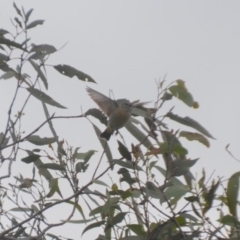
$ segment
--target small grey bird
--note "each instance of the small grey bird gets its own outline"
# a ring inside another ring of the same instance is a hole
[[[133,105],[138,103],[140,101],[138,100],[131,103],[130,101],[126,100],[119,101],[115,101],[100,93],[88,87],[86,89],[91,98],[93,99],[103,112],[107,115],[109,119],[108,121],[108,125],[104,132],[101,133],[100,137],[109,140],[114,131],[116,131],[126,125],[126,124],[129,120],[132,114],[132,107]]]

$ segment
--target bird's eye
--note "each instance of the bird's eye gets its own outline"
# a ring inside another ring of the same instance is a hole
[[[132,106],[128,103],[123,103],[123,106],[128,107]]]

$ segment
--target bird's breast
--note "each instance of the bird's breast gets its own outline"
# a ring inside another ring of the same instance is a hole
[[[116,130],[123,127],[128,121],[129,120],[131,116],[131,112],[130,109],[123,108],[121,107],[117,107],[110,116],[109,119],[109,126],[114,129]]]

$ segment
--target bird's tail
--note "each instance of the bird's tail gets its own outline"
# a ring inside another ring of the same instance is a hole
[[[115,131],[110,128],[108,126],[105,131],[100,134],[100,137],[106,139],[108,141],[113,133]]]

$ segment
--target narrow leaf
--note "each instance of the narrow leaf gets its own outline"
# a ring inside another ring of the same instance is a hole
[[[166,116],[173,120],[182,124],[193,128],[197,130],[206,136],[213,139],[215,138],[202,126],[197,122],[189,117],[185,117],[183,118],[170,112],[166,114]]]
[[[92,182],[96,184],[102,185],[108,187],[109,187],[107,184],[102,181],[96,179],[95,178]]]
[[[14,19],[20,27],[21,28],[22,28],[22,24],[18,18],[16,16]]]
[[[84,222],[86,222],[85,216],[82,208],[77,202],[70,201],[66,201],[66,203],[70,204],[76,207],[76,208],[82,216],[84,218]]]
[[[176,85],[169,87],[169,91],[176,97],[182,101],[187,105],[191,107],[193,106],[194,102],[194,100],[191,94],[191,92],[190,94],[185,86],[185,85],[184,81],[180,80],[177,80],[177,85]]]
[[[53,196],[55,192],[58,192],[59,193],[58,179],[51,179],[49,182],[50,191],[49,192],[46,196],[49,198]]]
[[[127,227],[136,234],[138,235],[136,236],[146,236],[146,232],[144,230],[142,225],[138,224],[128,224]]]
[[[121,222],[122,222],[125,217],[125,214],[126,216],[127,212],[120,212],[122,213],[118,213],[117,215],[113,217],[112,222],[111,222],[113,226]]]
[[[47,54],[51,54],[57,51],[57,49],[53,46],[48,44],[44,44],[36,45],[34,43],[30,52],[42,52]]]
[[[27,23],[31,14],[33,10],[34,9],[30,9],[30,11],[29,9],[25,16],[25,19],[26,23]]]
[[[215,197],[215,193],[220,183],[219,180],[216,184],[212,183],[212,185],[208,192],[204,195],[205,205],[203,211],[204,215],[209,209],[211,209],[213,202],[213,201]]]
[[[22,50],[26,52],[28,52],[28,50],[22,47],[22,45],[13,41],[10,40],[0,35],[0,44],[3,44],[8,46],[9,47],[15,47]]]
[[[127,159],[129,161],[133,160],[132,159],[131,155],[127,148],[119,141],[117,141],[118,143],[118,149],[123,158]]]
[[[23,212],[30,212],[33,210],[30,208],[23,208],[25,207],[21,208],[18,207],[10,209],[10,211]]]
[[[209,143],[208,139],[201,134],[194,132],[196,133],[185,131],[181,131],[179,134],[179,136],[187,138],[190,141],[198,141],[207,147],[210,147],[210,143]]]
[[[21,12],[15,3],[13,3],[13,5],[15,9],[19,16],[20,14],[21,18],[22,16]]]
[[[106,221],[100,221],[89,225],[83,230],[82,235],[87,231],[93,228],[102,226],[105,222]]]
[[[7,55],[0,53],[0,61],[8,61],[10,59]]]
[[[36,20],[32,22],[26,26],[26,29],[28,29],[36,27],[38,25],[42,25],[43,24],[45,20]]]
[[[46,89],[48,89],[48,85],[47,80],[40,67],[40,66],[37,65],[33,60],[29,60],[29,62],[30,62],[32,66],[38,74],[38,75],[41,79]]]
[[[186,200],[190,202],[196,202],[194,201],[198,202],[199,201],[199,197],[197,196],[188,196],[190,197],[185,197]]]
[[[54,100],[49,96],[43,92],[39,90],[32,87],[31,88],[27,88],[27,89],[34,97],[47,104],[60,108],[66,109],[67,108],[63,106]]]
[[[57,138],[51,137],[53,138],[42,138],[37,135],[33,135],[29,136],[26,140],[32,143],[33,144],[40,146],[45,145],[51,144],[57,141]]]
[[[139,171],[143,171],[141,167],[137,165],[130,161],[124,162],[126,161],[118,160],[112,160],[111,162],[123,167],[130,169],[137,169]]]
[[[88,82],[92,82],[96,83],[92,77],[68,65],[57,65],[53,67],[60,73],[71,78],[75,76],[80,80],[86,81]]]
[[[148,181],[146,184],[146,191],[147,195],[153,198],[160,199],[162,199],[163,201],[164,197],[164,196],[161,190],[152,182]]]
[[[227,215],[223,216],[221,220],[219,221],[225,225],[227,225],[235,228],[238,224],[238,228],[239,226],[240,225],[236,218],[230,215]]]
[[[101,133],[101,132],[97,126],[93,124],[92,125],[93,127],[97,136],[98,136],[98,138],[106,154],[106,156],[111,167],[112,163],[111,162],[113,158],[112,159],[112,154],[108,144],[106,140],[99,137]],[[113,169],[113,167],[110,168]]]
[[[95,109],[89,109],[86,113],[85,111],[84,116],[90,116],[88,115],[95,117],[97,119],[103,124],[107,126],[107,118],[99,109],[93,108]]]
[[[49,169],[56,170],[64,171],[65,169],[65,167],[61,165],[53,163],[45,163],[47,164],[43,164],[38,167],[43,168]]]
[[[228,207],[230,212],[233,216],[237,217],[237,208],[238,204],[239,186],[240,172],[235,172],[230,178],[227,185],[227,193]]]
[[[151,142],[149,140],[147,136],[148,135],[146,135],[138,128],[132,123],[131,122],[130,120],[125,126],[126,129],[140,142],[148,149],[148,148],[152,148],[153,147]]]
[[[27,164],[37,161],[40,157],[40,156],[36,154],[32,154],[34,155],[31,155],[27,157],[21,159],[21,161],[27,163]]]
[[[38,160],[34,162],[34,165],[38,168],[39,172],[39,174],[43,176],[47,181],[50,181],[52,178],[53,180],[53,178],[50,172],[48,172],[50,171],[44,168],[42,168],[40,167],[44,164],[43,163],[40,158]]]
[[[8,31],[4,29],[0,29],[0,37],[4,35],[5,34],[10,33]]]
[[[17,77],[17,73],[14,71],[8,71],[10,72],[6,72],[2,75],[1,75],[0,79],[4,79],[5,80],[15,77]]]
[[[87,152],[83,153],[79,153],[75,152],[73,156],[73,158],[85,160],[84,161],[86,164],[94,154],[96,151],[94,150],[90,150]]]

